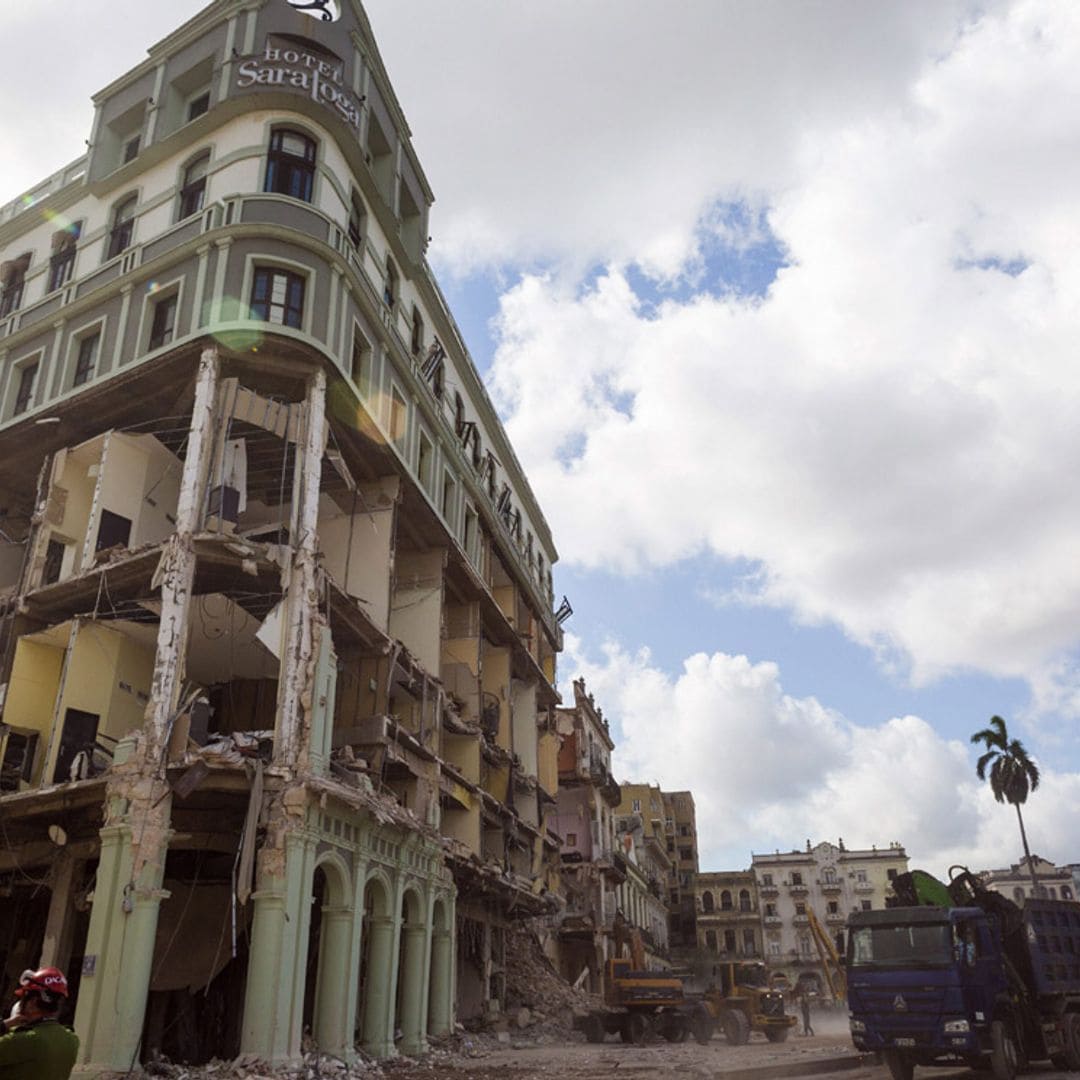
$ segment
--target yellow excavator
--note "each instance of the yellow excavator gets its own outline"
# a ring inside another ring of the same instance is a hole
[[[845,968],[832,939],[822,925],[811,907],[807,906],[806,911],[812,936],[821,961],[824,976],[833,1001],[845,1002],[847,997],[846,973]]]

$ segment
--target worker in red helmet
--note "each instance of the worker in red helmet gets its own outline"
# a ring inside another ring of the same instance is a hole
[[[74,1032],[59,1023],[59,1015],[69,993],[66,976],[56,967],[46,967],[36,971],[24,971],[15,992],[15,1003],[10,1015],[3,1022],[6,1034],[0,1035],[0,1080],[68,1080],[76,1061],[79,1041]]]

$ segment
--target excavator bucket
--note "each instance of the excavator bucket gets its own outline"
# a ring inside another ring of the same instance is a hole
[[[948,908],[955,905],[947,886],[938,879],[924,871],[915,870],[897,876],[892,883],[894,892],[900,906],[931,906]]]

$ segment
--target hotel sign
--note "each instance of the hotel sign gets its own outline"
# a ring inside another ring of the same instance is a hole
[[[326,107],[332,109],[359,134],[361,121],[361,101],[345,84],[343,67],[313,54],[294,47],[273,46],[268,42],[262,55],[245,58],[238,68],[237,88],[247,89],[255,86],[295,91]]]

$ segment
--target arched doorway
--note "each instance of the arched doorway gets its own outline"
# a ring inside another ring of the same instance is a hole
[[[452,1022],[453,980],[452,960],[453,956],[453,939],[450,927],[450,916],[446,902],[440,898],[434,904],[432,922],[433,931],[429,986],[427,1031],[430,1036],[439,1037],[450,1034]]]
[[[421,1052],[426,1046],[424,1018],[426,1001],[424,995],[424,980],[427,967],[427,932],[423,902],[415,890],[409,889],[404,895],[402,904],[397,987],[396,992],[396,1028],[401,1034],[401,1050],[412,1055]]]
[[[364,1051],[376,1057],[387,1057],[393,1051],[390,988],[393,953],[393,921],[389,887],[381,877],[375,876],[367,882],[364,894],[364,915],[358,1002],[361,1038]]]

